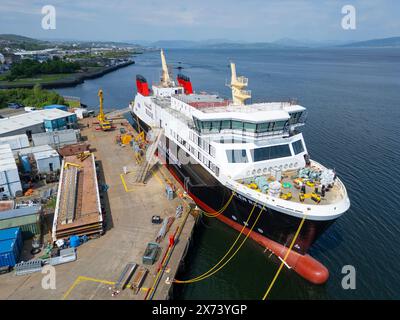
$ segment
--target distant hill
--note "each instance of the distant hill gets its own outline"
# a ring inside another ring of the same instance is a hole
[[[164,40],[146,44],[158,48],[178,48],[182,49],[189,48],[197,49],[201,48],[212,49],[260,49],[283,48],[307,48],[330,47],[347,44],[350,41],[342,41],[328,40],[324,41],[306,40],[297,40],[289,38],[283,38],[272,42],[255,42],[233,41],[225,39],[215,39],[199,41],[181,40]]]
[[[216,45],[224,45],[233,44],[233,43],[237,44],[238,42],[231,41],[226,39],[211,39],[207,40],[196,41],[186,40],[161,40],[154,42],[149,43],[146,45],[149,45],[153,47],[162,48],[199,48],[211,46]]]
[[[356,42],[344,45],[341,46],[343,47],[369,47],[371,48],[376,47],[374,48],[383,47],[400,47],[400,37],[392,37],[388,38],[376,39],[366,41]]]
[[[13,43],[23,43],[21,42],[28,43],[39,43],[43,44],[48,42],[32,38],[19,35],[11,34],[0,34],[0,40],[1,40]]]
[[[253,43],[221,43],[211,44],[203,47],[217,49],[260,49],[279,48],[283,48],[288,46],[267,42],[257,42]]]
[[[44,41],[23,36],[19,35],[11,34],[0,34],[0,48],[1,52],[4,48],[9,48],[27,50],[41,50],[49,48],[51,45],[51,43]]]
[[[130,43],[119,42],[109,41],[84,41],[56,39],[48,39],[44,40],[36,39],[24,36],[12,34],[0,34],[0,51],[6,47],[19,50],[41,50],[57,46],[61,48],[66,48],[77,47],[81,48],[104,47],[132,47],[141,49],[141,46]]]
[[[159,40],[161,41],[152,42],[150,45],[154,47],[163,48],[187,48],[196,47],[198,43],[196,41],[180,40]]]
[[[199,49],[203,48],[206,49],[244,49],[263,48],[280,47],[280,45],[272,43],[262,42],[256,43],[240,42],[232,41],[225,39],[212,39],[208,40],[199,41],[181,40],[165,40],[153,42],[148,45],[154,47],[161,48],[190,49],[188,48]]]

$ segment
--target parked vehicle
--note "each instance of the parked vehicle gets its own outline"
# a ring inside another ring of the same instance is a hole
[[[2,266],[4,267],[0,267],[0,274],[2,274],[9,273],[12,269],[12,267],[8,266]]]
[[[13,109],[18,109],[24,107],[22,104],[18,103],[8,103],[7,106],[8,104],[8,108]]]

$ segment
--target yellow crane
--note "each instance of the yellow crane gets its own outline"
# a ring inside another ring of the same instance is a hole
[[[69,162],[65,162],[64,167],[64,169],[66,169],[70,166],[77,167],[78,169],[82,168],[82,166],[78,164]]]
[[[103,110],[103,91],[100,89],[98,92],[98,94],[100,102],[100,108],[99,113],[97,118],[98,118],[99,123],[101,130],[106,131],[111,130],[112,126],[111,127],[111,123],[106,117]]]

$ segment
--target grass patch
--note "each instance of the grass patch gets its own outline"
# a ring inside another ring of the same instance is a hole
[[[52,198],[46,203],[45,207],[49,209],[55,209],[56,205],[57,198],[55,197]]]
[[[81,106],[80,101],[76,100],[69,100],[65,102],[68,104],[69,108],[80,108]]]
[[[42,74],[29,78],[20,78],[16,79],[13,81],[6,81],[5,79],[5,75],[0,76],[0,84],[4,85],[23,84],[39,83],[44,83],[62,80],[70,77],[76,75],[76,73],[68,73],[64,74]]]

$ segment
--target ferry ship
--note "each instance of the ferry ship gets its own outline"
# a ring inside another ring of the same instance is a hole
[[[180,73],[174,81],[163,51],[161,50],[162,75],[159,83],[150,86],[142,75],[136,75],[137,93],[133,102],[129,104],[136,129],[147,132],[157,130],[162,137],[158,142],[158,156],[203,211],[215,213],[215,217],[240,232],[244,226],[247,233],[256,220],[250,237],[276,255],[282,260],[299,227],[300,222],[306,217],[300,232],[285,262],[286,266],[313,283],[320,284],[326,282],[329,276],[327,268],[306,253],[309,248],[333,222],[349,209],[350,203],[345,186],[334,171],[311,159],[301,130],[305,123],[307,112],[306,108],[293,101],[285,102],[246,103],[251,97],[251,91],[247,90],[248,78],[237,76],[235,63],[231,62],[231,80],[229,85],[232,92],[232,99],[226,99],[216,94],[194,93],[190,78]],[[262,213],[256,222],[258,213],[262,208]],[[258,211],[250,216],[255,206]]]

